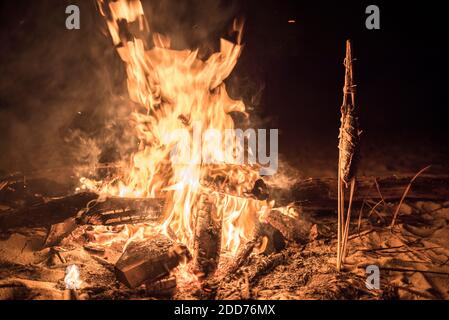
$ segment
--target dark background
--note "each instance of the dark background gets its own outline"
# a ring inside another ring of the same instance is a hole
[[[382,163],[377,171],[415,170],[426,164],[435,163],[441,170],[447,162],[449,130],[447,126],[448,72],[449,65],[447,21],[449,3],[441,1],[414,2],[404,1],[281,1],[245,0],[232,2],[172,0],[143,1],[153,28],[172,37],[175,47],[184,48],[206,43],[217,45],[219,36],[225,36],[234,16],[243,16],[246,20],[244,35],[245,50],[232,77],[228,80],[231,95],[245,99],[258,127],[280,128],[280,149],[289,161],[307,174],[313,174],[312,166],[333,172],[335,159],[344,73],[345,39],[352,39],[356,58],[355,78],[358,85],[357,104],[363,129],[365,169]],[[75,161],[105,157],[122,137],[115,133],[126,119],[127,100],[123,68],[108,38],[103,34],[104,26],[93,1],[40,0],[36,1],[1,1],[0,16],[0,120],[0,167],[3,171],[26,170],[70,164]],[[76,3],[81,9],[81,31],[65,30],[65,6]],[[365,29],[365,9],[370,3],[380,7],[381,30]],[[96,150],[92,145],[99,141],[107,141]]]

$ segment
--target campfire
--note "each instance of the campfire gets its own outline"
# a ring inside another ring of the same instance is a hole
[[[252,129],[251,115],[243,101],[230,98],[226,85],[244,49],[244,21],[235,18],[226,37],[219,40],[219,51],[206,54],[199,49],[178,49],[173,47],[169,37],[153,30],[140,0],[97,0],[98,11],[103,20],[107,37],[125,69],[130,116],[127,120],[134,143],[123,158],[112,163],[95,163],[86,168],[71,168],[76,178],[70,185],[60,183],[57,178],[65,168],[32,175],[18,173],[6,175],[0,182],[0,232],[5,243],[0,248],[0,298],[13,299],[38,296],[45,299],[218,299],[397,298],[400,290],[419,295],[415,289],[398,289],[393,280],[367,287],[365,270],[378,264],[370,254],[395,248],[406,249],[427,262],[442,252],[426,253],[434,239],[418,248],[414,247],[424,225],[430,228],[430,219],[416,217],[419,208],[406,203],[439,202],[449,199],[449,177],[426,173],[428,166],[416,174],[369,177],[358,175],[359,144],[363,136],[356,116],[364,110],[356,104],[352,46],[348,40],[344,59],[345,80],[341,121],[337,178],[304,178],[283,163],[278,163],[278,130]],[[379,268],[396,272],[416,272],[446,275],[448,271],[393,266],[387,263]],[[296,25],[296,20],[288,19],[288,25]],[[417,236],[404,235],[405,230]],[[23,257],[14,262],[13,256]]]
[[[91,223],[101,215],[105,218],[109,214],[113,215],[117,208],[115,202],[122,203],[126,206],[139,204],[138,214],[144,214],[143,223],[125,227],[115,235],[107,238],[106,243],[125,240],[125,254],[118,263],[117,271],[121,280],[130,287],[136,287],[149,280],[156,280],[179,265],[185,278],[203,278],[215,273],[221,254],[235,256],[240,245],[249,240],[259,220],[271,206],[264,197],[264,186],[256,163],[244,164],[244,141],[252,138],[243,135],[241,140],[235,133],[235,126],[232,114],[240,113],[247,117],[244,102],[229,98],[224,81],[232,71],[243,48],[242,43],[243,23],[236,20],[232,27],[235,42],[221,39],[219,52],[212,54],[206,59],[200,59],[198,50],[175,50],[170,48],[170,39],[150,30],[140,1],[98,1],[100,12],[105,17],[110,35],[120,57],[126,66],[128,93],[135,105],[131,120],[139,142],[137,151],[131,155],[129,162],[117,172],[101,181],[96,181],[86,177],[81,178],[81,190],[89,190],[99,194],[100,198],[88,204],[88,208],[80,217]],[[94,241],[103,246],[102,231],[94,235]],[[131,255],[131,244],[141,241],[139,249]],[[160,265],[160,270],[153,269],[152,255]],[[153,220],[153,224],[147,223],[146,218]],[[191,265],[183,266],[192,259]]]

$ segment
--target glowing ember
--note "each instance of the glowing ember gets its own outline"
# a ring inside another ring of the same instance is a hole
[[[80,273],[78,267],[75,265],[71,265],[67,267],[66,271],[66,275],[64,279],[66,289],[72,290],[76,290],[79,289],[82,283],[80,279]]]
[[[131,158],[131,163],[118,175],[107,181],[93,181],[86,178],[82,179],[83,188],[94,190],[101,194],[125,197],[164,197],[166,201],[164,212],[164,221],[157,230],[184,243],[191,249],[193,244],[194,222],[198,199],[201,193],[213,194],[219,217],[223,222],[222,243],[226,245],[227,252],[235,253],[241,241],[247,239],[252,232],[258,214],[269,208],[267,201],[260,201],[247,197],[259,175],[255,162],[244,166],[237,158],[244,146],[244,142],[223,132],[236,129],[230,113],[235,112],[246,115],[244,102],[230,99],[223,81],[231,74],[243,49],[241,42],[243,23],[234,22],[233,29],[236,35],[236,43],[221,39],[219,52],[214,53],[206,61],[198,58],[198,50],[170,50],[170,38],[152,32],[152,44],[147,44],[122,28],[138,27],[140,33],[150,33],[140,0],[122,0],[113,2],[98,0],[102,15],[106,18],[109,32],[121,58],[126,66],[129,97],[142,108],[133,112],[131,121],[139,141],[139,147]],[[140,225],[138,231],[127,228],[123,231],[123,236],[145,238],[146,234],[156,231],[148,225]],[[205,180],[222,181],[218,184],[204,184]],[[210,136],[210,132],[222,133],[218,138]]]

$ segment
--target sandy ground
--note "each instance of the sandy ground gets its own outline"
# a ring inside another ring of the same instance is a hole
[[[90,231],[85,227],[78,228],[55,248],[42,248],[48,230],[42,229],[21,229],[2,235],[0,242],[0,299],[60,299],[67,298],[64,281],[67,266],[74,264],[79,267],[82,282],[78,296],[83,299],[208,299],[212,298],[229,299],[449,299],[449,203],[421,202],[406,202],[401,206],[399,218],[393,230],[388,228],[398,203],[366,203],[363,208],[355,210],[351,223],[348,253],[343,272],[339,273],[335,269],[336,235],[336,215],[331,213],[301,213],[297,220],[298,226],[308,229],[310,236],[300,243],[290,241],[283,251],[269,255],[253,253],[236,274],[224,281],[226,267],[233,259],[222,258],[218,274],[205,283],[189,282],[178,279],[177,293],[158,298],[146,292],[145,287],[132,290],[117,282],[113,272],[114,264],[121,255],[121,246],[106,247],[102,250],[92,250],[85,234]],[[447,152],[431,144],[403,145],[400,153],[399,145],[392,141],[390,149],[364,145],[360,173],[364,175],[386,175],[402,173],[414,173],[426,165],[432,164],[431,173],[447,173]],[[309,149],[305,143],[300,149],[291,149],[299,155],[282,168],[279,179],[294,179],[311,176],[334,176],[333,156],[337,154],[333,148],[321,149]],[[378,266],[380,273],[380,289],[369,289],[366,284],[368,265]]]
[[[392,231],[386,228],[390,221],[392,205],[371,211],[367,205],[359,226],[357,219],[353,219],[347,257],[344,272],[338,273],[335,269],[335,252],[336,248],[335,221],[333,216],[313,215],[303,216],[312,226],[312,233],[306,244],[291,243],[280,253],[284,256],[271,267],[264,268],[264,264],[277,254],[267,256],[253,254],[244,266],[226,283],[219,283],[215,285],[183,282],[178,282],[178,290],[173,299],[198,299],[209,298],[234,299],[449,299],[449,203],[444,205],[427,202],[403,204],[399,221]],[[53,250],[41,248],[45,237],[45,229],[19,230],[0,242],[0,298],[5,299],[63,299],[65,287],[64,280],[66,267],[74,263],[79,267],[81,280],[80,297],[84,299],[146,299],[161,298],[149,296],[143,288],[131,290],[117,282],[113,273],[113,265],[120,255],[120,246],[107,248],[101,252],[96,252],[89,248],[83,234],[89,230],[80,228]],[[366,268],[369,264],[380,267],[380,288],[371,290],[366,287]],[[222,259],[222,269],[232,260]],[[224,274],[219,271],[214,279],[220,279]],[[298,220],[301,225],[305,220]],[[245,281],[250,274],[250,281]]]

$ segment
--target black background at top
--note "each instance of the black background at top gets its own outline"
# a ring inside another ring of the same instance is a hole
[[[404,144],[413,144],[412,136],[423,136],[442,145],[448,141],[447,111],[448,91],[448,36],[447,27],[448,3],[444,1],[411,2],[407,1],[292,1],[243,0],[230,3],[224,1],[223,7],[234,6],[225,26],[229,26],[232,16],[243,16],[246,20],[244,36],[245,50],[232,77],[235,81],[231,93],[236,96],[250,97],[264,88],[255,112],[263,121],[258,125],[281,130],[281,150],[288,148],[290,141],[328,137],[335,138],[339,123],[339,107],[341,103],[344,74],[343,62],[346,39],[352,39],[356,58],[355,77],[358,87],[357,101],[362,125],[368,137],[377,136],[384,139],[405,134]],[[94,1],[42,1],[1,1],[0,22],[0,65],[3,69],[14,61],[25,67],[1,73],[0,100],[3,167],[8,167],[7,163],[17,139],[24,141],[23,136],[15,131],[18,125],[28,129],[36,124],[35,116],[43,122],[54,113],[46,102],[59,101],[80,105],[87,116],[96,107],[88,107],[89,103],[99,104],[107,93],[94,90],[96,85],[101,86],[101,82],[89,83],[89,90],[84,90],[82,95],[74,93],[89,81],[78,75],[91,75],[97,64],[81,63],[90,59],[97,41],[92,35],[103,23],[95,9]],[[188,13],[212,1],[191,1],[169,1],[174,8],[187,7],[178,18],[192,25],[208,17],[208,10],[199,11],[194,17]],[[65,6],[72,3],[81,5],[82,25],[79,31],[64,30]],[[52,54],[59,54],[63,62],[56,70],[71,76],[59,84],[61,93],[54,89],[51,94],[46,93],[47,83],[54,75]],[[367,30],[365,26],[365,8],[372,3],[380,7],[381,30]],[[19,61],[25,52],[60,45],[62,50],[49,50],[48,58],[25,59]],[[30,139],[29,148],[34,148],[47,139],[40,132],[44,131],[37,124],[33,136],[27,133],[25,140]],[[58,135],[68,125],[64,122],[53,125]],[[63,45],[76,37],[82,40],[75,45]],[[29,63],[39,63],[38,67],[27,69]],[[220,35],[227,33],[224,27],[216,32]],[[102,46],[110,46],[109,40],[104,38]],[[121,67],[116,56],[116,69]],[[125,82],[122,74],[118,82]],[[292,19],[296,20],[295,24],[287,23]],[[66,62],[63,56],[71,56]],[[211,24],[216,19],[210,16]],[[70,125],[77,125],[75,120]]]

